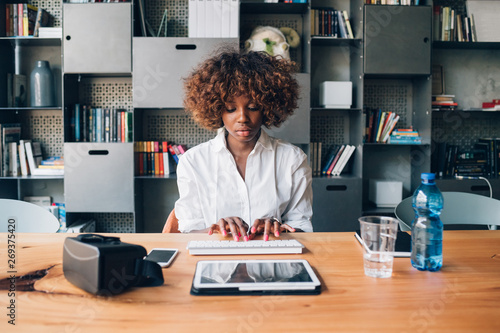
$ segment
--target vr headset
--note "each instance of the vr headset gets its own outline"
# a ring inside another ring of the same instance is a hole
[[[140,286],[158,286],[164,284],[162,269],[156,262],[145,260],[146,250],[143,246],[121,242],[119,237],[107,237],[95,234],[83,234],[73,238],[66,238],[63,251],[63,270],[65,278],[74,285],[90,293],[100,295],[113,295],[118,294],[131,287]]]

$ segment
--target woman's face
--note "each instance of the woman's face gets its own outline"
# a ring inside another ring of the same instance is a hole
[[[243,95],[243,96],[234,97],[228,100],[222,113],[222,121],[228,133],[229,133],[228,140],[235,140],[242,143],[253,142],[255,143],[258,139],[262,123],[263,114],[262,109],[259,105],[250,100],[248,96]]]

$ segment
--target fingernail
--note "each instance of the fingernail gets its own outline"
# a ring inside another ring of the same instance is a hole
[[[222,230],[223,237],[224,236],[228,235],[226,234],[228,233],[224,230]]]
[[[296,231],[293,227],[292,230],[294,233]]]
[[[269,237],[267,234],[265,235],[264,236],[264,241],[268,241]]]
[[[275,237],[279,237],[279,231],[276,231],[275,233]]]
[[[249,240],[248,236],[244,235],[246,236],[243,237],[244,241],[248,241]]]
[[[212,235],[213,231],[212,233],[212,230],[209,230],[208,233],[208,235]]]
[[[252,227],[251,230],[252,233],[255,233],[256,232],[256,228],[254,227]]]
[[[234,239],[237,243],[239,240],[238,236],[234,236]]]
[[[239,231],[238,233],[238,237],[241,237],[241,233]]]

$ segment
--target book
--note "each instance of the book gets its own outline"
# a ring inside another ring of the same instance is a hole
[[[344,152],[338,162],[337,165],[331,173],[335,176],[339,176],[343,171],[348,162],[352,155],[356,147],[353,145],[348,145],[344,151]]]
[[[197,7],[196,11],[197,15],[197,29],[196,34],[198,38],[203,37],[205,37],[206,18],[205,13],[205,7],[206,1],[204,0],[196,0],[197,2]]]
[[[348,38],[349,38],[353,39],[354,37],[350,22],[348,16],[348,14],[346,10],[343,10],[342,13],[343,13],[343,17],[345,22],[347,33]]]
[[[75,122],[74,123],[75,142],[80,142],[81,140],[81,132],[80,123],[81,117],[80,104],[76,104],[74,105],[73,114],[74,120],[71,122]]]
[[[188,37],[193,38],[193,37],[197,37],[197,22],[198,24],[197,17],[197,1],[199,0],[188,0]]]
[[[237,38],[239,35],[239,0],[229,0],[230,8],[230,23],[229,36],[227,37],[233,38]]]
[[[39,37],[39,34],[40,28],[49,26],[51,22],[51,15],[44,9],[39,7],[37,11],[34,28],[33,31],[33,36],[35,37]]]
[[[25,147],[25,143],[31,140],[20,140],[19,142],[18,149],[20,165],[21,174],[22,176],[26,176],[30,174],[30,171],[28,165]]]
[[[335,157],[340,147],[339,145],[336,145],[332,146],[326,156],[324,165],[323,166],[322,171],[322,175],[327,175],[327,172]]]
[[[213,21],[212,19],[213,25],[213,37],[216,38],[221,38],[222,36],[222,0],[213,0],[213,8],[214,6],[213,15]]]
[[[163,140],[162,145],[163,158],[164,168],[164,173],[165,175],[170,174],[175,172],[176,168],[176,164],[172,156],[169,152],[168,147],[168,142]]]
[[[230,4],[230,0],[222,0],[222,5],[221,26],[221,37],[225,38],[230,36],[230,32],[229,34],[230,28],[230,12],[231,7]]]
[[[18,151],[18,143],[16,142],[9,142],[8,145],[8,154],[9,164],[8,162],[9,167],[7,176],[13,177],[17,177],[20,173],[19,166],[18,160],[19,162]]]
[[[205,29],[204,27],[205,33],[205,37],[211,38],[215,37],[214,34],[214,21],[213,23],[214,17],[214,12],[215,8],[214,7],[213,0],[204,0],[205,2]]]
[[[37,163],[36,165],[34,154],[33,155],[32,143],[31,141],[27,141],[23,144],[25,144],[25,151],[28,165],[31,175],[33,172],[33,170],[37,168]]]
[[[334,159],[330,165],[327,171],[327,175],[332,175],[333,170],[338,162],[338,161],[342,155],[346,147],[346,145],[345,144],[340,146]]]

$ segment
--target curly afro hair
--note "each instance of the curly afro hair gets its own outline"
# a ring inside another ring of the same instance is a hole
[[[279,57],[274,57],[262,52],[250,52],[243,54],[233,50],[223,50],[198,66],[184,81],[185,96],[184,105],[187,112],[191,114],[192,118],[203,127],[211,130],[215,130],[223,126],[222,119],[222,114],[228,99],[234,96],[246,95],[263,109],[263,125],[268,128],[272,126],[278,127],[296,110],[299,91],[299,86],[293,74],[296,70],[296,63]]]

